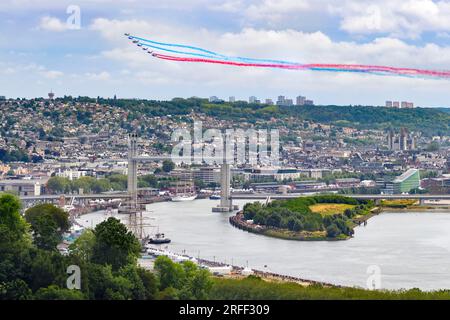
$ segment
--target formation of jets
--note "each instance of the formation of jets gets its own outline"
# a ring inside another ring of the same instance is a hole
[[[152,54],[152,56],[156,56],[156,54],[152,51],[145,47],[137,40],[132,36],[131,37],[130,33],[125,33],[124,35],[130,40],[132,40],[132,43],[136,44],[138,47],[142,47],[143,52],[144,51],[146,51],[150,54]]]

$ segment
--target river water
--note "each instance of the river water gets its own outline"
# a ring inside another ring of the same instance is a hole
[[[166,202],[148,205],[145,216],[152,219],[144,222],[159,226],[159,231],[164,233],[173,240],[168,246],[169,250],[180,253],[184,252],[191,256],[243,266],[247,265],[251,268],[336,284],[367,287],[367,280],[371,274],[367,270],[380,270],[380,282],[381,288],[391,289],[418,288],[425,290],[450,289],[450,213],[432,212],[413,212],[383,213],[370,219],[367,226],[356,227],[354,237],[350,240],[329,242],[325,241],[309,242],[277,239],[246,232],[233,227],[229,224],[228,219],[232,214],[212,213],[211,208],[219,202],[205,199],[182,203]],[[103,213],[98,212],[81,217],[78,222],[88,227],[92,227],[106,217]],[[153,233],[156,228],[148,227],[146,232]],[[246,201],[235,201],[241,208]]]

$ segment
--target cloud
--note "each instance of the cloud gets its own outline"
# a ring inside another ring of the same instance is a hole
[[[104,72],[96,73],[86,73],[85,76],[90,80],[99,81],[103,81],[110,80],[111,78],[111,76],[109,72],[103,71]]]
[[[64,76],[64,73],[60,71],[50,70],[45,70],[40,73],[46,78],[51,79],[55,79]]]
[[[296,12],[305,11],[311,8],[310,3],[306,0],[264,0],[264,1],[253,4],[247,7],[245,14],[247,18],[254,19],[261,19],[278,20],[289,17],[295,17]]]
[[[446,32],[450,27],[450,1],[446,0],[439,1],[425,0],[381,0],[377,1],[369,0],[346,0],[342,5],[338,6],[328,5],[330,13],[339,15],[341,17],[340,26],[342,30],[354,34],[389,34],[394,37],[409,38],[418,38],[425,32]]]
[[[66,23],[57,18],[48,16],[46,16],[41,18],[39,25],[39,29],[45,30],[48,31],[60,32],[65,31],[70,29],[70,26]]]

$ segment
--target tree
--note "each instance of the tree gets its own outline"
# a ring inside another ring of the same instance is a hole
[[[111,265],[113,270],[117,270],[130,263],[135,263],[140,252],[140,244],[135,236],[117,219],[113,218],[109,218],[109,219],[97,225],[94,231],[95,239],[95,243],[93,248],[92,261],[101,264],[107,264]]]
[[[22,267],[24,271],[22,276],[24,281],[29,285],[30,289],[34,292],[40,288],[47,287],[51,285],[57,285],[61,287],[66,285],[67,276],[66,271],[67,265],[67,259],[58,252],[56,251],[50,251],[33,248],[26,253],[27,257],[22,263]]]
[[[326,230],[327,234],[327,237],[333,238],[337,237],[341,233],[340,229],[335,225],[337,224],[332,224],[328,226]]]
[[[102,265],[91,263],[87,265],[87,285],[86,289],[89,299],[102,300],[121,300],[132,299],[132,293],[133,283],[121,275],[115,276],[110,265]]]
[[[93,254],[94,246],[96,241],[95,239],[95,235],[93,231],[87,228],[69,247],[70,252],[75,256],[87,262],[91,260]]]
[[[60,177],[51,177],[47,182],[47,188],[51,190],[54,193],[64,193],[70,191],[70,180],[66,178]]]
[[[279,214],[275,212],[273,212],[267,217],[266,221],[266,225],[274,227],[278,227],[280,226],[281,218]]]
[[[61,209],[51,204],[41,204],[28,209],[25,213],[25,219],[30,223],[33,234],[34,241],[38,248],[49,250],[57,249],[55,248],[62,240],[62,236],[69,228],[70,224],[68,218],[68,213]]]
[[[61,288],[55,285],[51,285],[46,288],[41,288],[35,293],[34,298],[37,300],[85,300],[84,296],[82,292],[77,290],[70,290],[65,288]]]
[[[151,187],[156,188],[158,185],[158,180],[154,175],[148,174],[150,175],[145,175],[138,178],[138,182],[140,187],[146,188],[147,187]]]
[[[131,289],[132,299],[135,300],[144,300],[148,297],[146,297],[146,293],[147,293],[142,280],[138,271],[138,267],[130,264],[123,267],[119,270],[118,275],[119,275],[127,279],[131,284]]]
[[[158,290],[158,281],[154,274],[155,273],[153,273],[142,268],[138,268],[137,270],[139,277],[140,277],[145,289],[145,296],[147,300],[151,300],[156,299],[156,297]]]
[[[72,190],[77,192],[81,189],[83,189],[83,192],[89,193],[91,191],[96,179],[92,177],[88,176],[85,176],[81,177],[72,181],[71,186]]]
[[[159,256],[156,260],[154,264],[154,268],[158,275],[159,276],[160,290],[163,290],[170,287],[177,288],[181,287],[182,282],[184,277],[184,270],[180,264],[176,264],[169,258],[165,256]]]
[[[161,291],[159,295],[159,299],[181,299],[185,300],[190,299],[206,299],[212,286],[209,272],[207,270],[199,269],[192,261],[186,261],[180,264],[179,263],[175,263],[167,257],[161,256],[155,260],[154,268],[159,278]]]
[[[162,168],[164,172],[168,173],[172,171],[175,167],[175,164],[170,160],[164,160],[163,163]]]
[[[27,300],[32,298],[32,292],[28,286],[27,283],[20,279],[18,279],[7,282],[0,283],[0,300]]]
[[[18,198],[9,194],[4,194],[0,196],[0,259],[3,253],[9,252],[19,246],[26,244],[28,227],[26,221],[21,216],[19,212],[21,205]]]
[[[107,179],[99,179],[95,180],[92,186],[92,191],[95,193],[101,193],[107,191],[109,191],[111,188],[111,184],[109,180]]]

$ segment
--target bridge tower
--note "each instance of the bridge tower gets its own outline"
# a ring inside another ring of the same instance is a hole
[[[127,205],[127,209],[129,216],[129,228],[137,237],[139,232],[138,227],[138,218],[137,216],[138,212],[137,189],[137,162],[136,158],[137,154],[137,134],[129,134],[128,145],[128,173],[127,190],[129,197],[129,204]]]
[[[137,155],[137,134],[130,134],[129,137],[128,160],[128,179],[127,190],[130,197],[130,207],[136,209],[137,207],[137,160],[135,159]]]
[[[239,208],[232,204],[231,191],[231,165],[225,162],[220,165],[221,189],[221,194],[220,205],[212,208],[212,212],[230,212]]]

